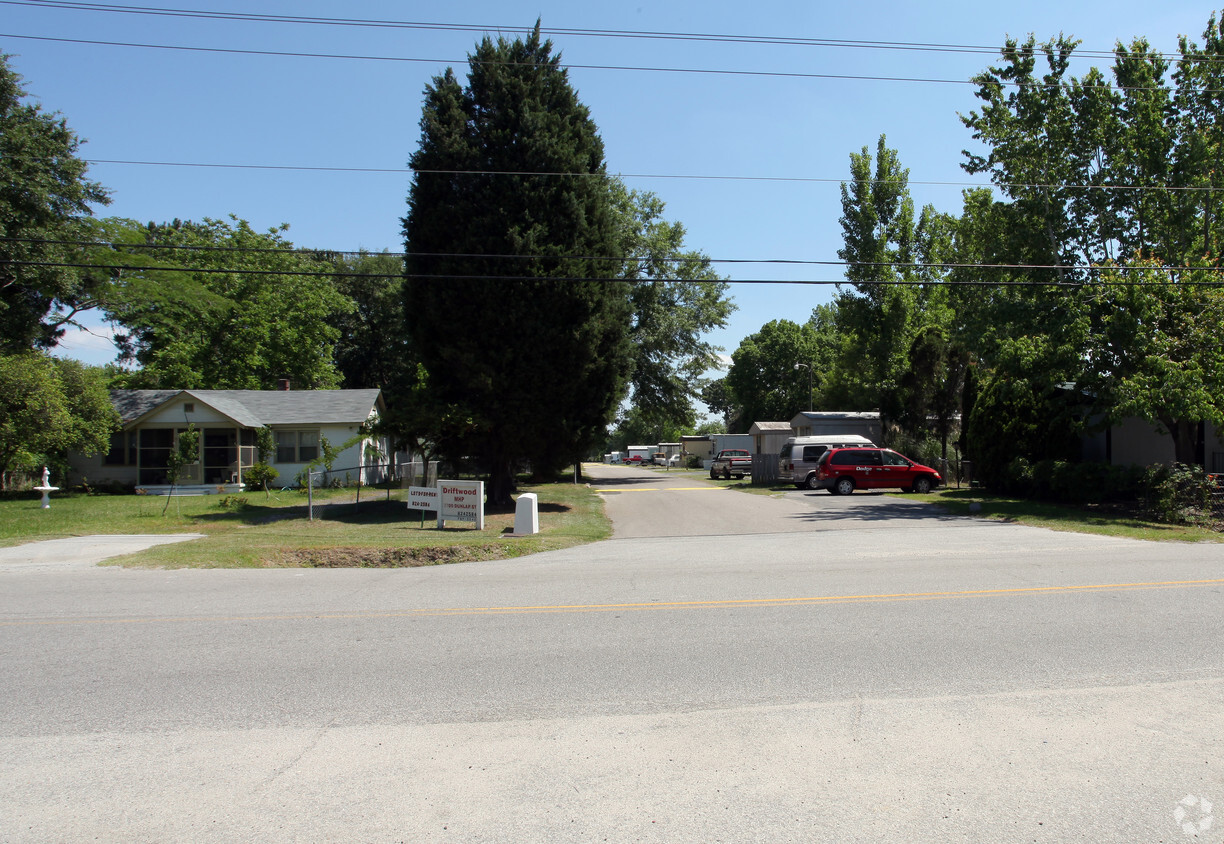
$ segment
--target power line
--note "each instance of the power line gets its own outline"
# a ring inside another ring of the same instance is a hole
[[[287,58],[309,58],[449,65],[480,63],[469,59],[447,59],[332,53],[316,53],[175,45],[25,35],[0,32],[0,38],[6,38],[96,46],[106,46],[202,53],[260,56]],[[685,68],[675,67],[560,63],[559,67],[571,70],[592,70],[773,78],[851,81],[866,81],[983,86],[977,79],[946,79],[929,77],[882,76],[859,74],[827,74],[806,72],[739,70],[715,68]],[[1168,91],[1164,86],[1121,86],[1105,84],[1093,88],[1104,91],[1132,91],[1137,92]],[[1006,81],[995,77],[992,81],[1002,87],[1028,87],[1035,88],[1058,87],[1065,83],[1035,83]],[[483,62],[487,64],[514,67],[535,67],[533,62]],[[1221,90],[1204,88],[1201,94],[1218,94]]]
[[[264,270],[244,268],[208,268],[14,260],[0,262],[0,266],[12,266],[145,272],[180,272],[190,274],[219,274],[306,277],[333,277],[337,275],[353,278],[392,279],[405,278],[445,281],[523,281],[637,283],[642,279],[578,276],[574,277],[482,275],[468,275],[449,273],[428,274],[348,273],[332,271]],[[846,279],[823,280],[807,279],[726,279],[688,278],[664,280],[679,283],[728,283],[752,285],[770,284],[811,286],[850,285],[858,287],[1059,287],[1063,288],[1084,286],[1093,283],[1086,281],[1059,281],[1021,280],[1001,281],[946,279],[936,281],[900,279],[850,281]],[[1210,272],[1217,275],[1224,267],[1089,267],[1066,267],[1096,274],[1105,270],[1142,270],[1166,272],[1171,276],[1188,272]],[[1124,282],[1132,286],[1164,286],[1170,282]],[[1224,280],[1194,283],[1200,286],[1215,287],[1224,286]],[[972,268],[985,269],[989,268],[1008,269],[1003,265],[963,265]],[[1056,266],[1015,265],[1031,269],[1060,269]],[[931,269],[940,269],[945,265],[921,265]]]
[[[0,38],[8,38],[96,46],[108,46],[204,53],[299,58],[310,58],[454,65],[469,63],[469,58],[464,60],[329,53],[318,53],[187,46],[23,35],[0,32]],[[596,65],[561,63],[560,67],[572,70],[606,70],[663,73],[855,81],[875,81],[966,85],[977,85],[972,80],[837,74],[824,74],[777,71],[766,71],[615,65]],[[485,62],[502,66],[523,67],[535,67],[535,63],[519,62]]]
[[[534,27],[516,26],[319,17],[176,9],[91,3],[42,0],[0,0],[0,4],[72,10],[233,21],[350,27],[486,33],[491,32],[529,34]],[[547,35],[604,38],[797,46],[979,54],[997,54],[1003,50],[999,46],[837,39],[666,31],[559,28],[540,26],[541,33]],[[1114,57],[1113,51],[1077,50],[1078,55],[1095,58]]]
[[[625,173],[616,174],[583,172],[432,169],[355,167],[299,165],[275,165],[106,159],[83,159],[90,165],[118,165],[284,171],[396,174],[479,175],[534,177],[582,177],[599,178],[777,182],[784,183],[852,184],[857,181],[852,179],[823,177],[753,176],[695,174]],[[1002,182],[972,182],[906,179],[903,184],[923,186],[1016,189],[1070,189],[1123,191],[1208,192],[1224,191],[1224,186],[1187,186],[1153,185],[1038,183]],[[886,179],[868,179],[869,184],[900,184],[902,180]]]
[[[167,250],[220,253],[293,255],[324,260],[333,256],[350,256],[362,258],[387,257],[401,260],[408,257],[458,259],[503,260],[509,261],[551,259],[618,262],[653,261],[680,263],[693,260],[693,256],[662,257],[646,255],[613,256],[605,255],[542,255],[514,253],[392,252],[388,251],[342,250],[311,247],[239,247],[145,243],[113,243],[85,240],[39,238],[0,238],[0,242],[92,247],[120,252],[127,249],[146,250]],[[966,269],[1022,271],[1039,270],[1102,271],[1107,269],[1121,271],[1158,269],[1149,264],[1110,264],[1104,265],[955,262],[878,262],[831,260],[768,258],[714,258],[699,254],[698,259],[711,264],[806,266],[885,268],[920,270],[943,270]],[[1161,271],[1224,271],[1224,267],[1166,267],[1158,267]],[[168,267],[148,266],[149,270],[167,269],[188,272],[205,270],[188,267]],[[343,269],[319,274],[361,277],[361,273],[347,273]],[[240,269],[228,270],[209,270],[209,272],[245,272]],[[371,277],[396,277],[373,273]],[[20,265],[21,261],[0,261]],[[727,279],[707,279],[706,281],[727,281]],[[276,274],[281,271],[269,270],[264,272]]]

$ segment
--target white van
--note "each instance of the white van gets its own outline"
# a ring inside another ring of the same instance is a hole
[[[874,443],[864,436],[853,434],[822,434],[812,436],[788,438],[779,453],[779,481],[793,483],[797,488],[818,489],[815,473],[816,465],[823,453],[831,448],[854,447],[875,447]]]

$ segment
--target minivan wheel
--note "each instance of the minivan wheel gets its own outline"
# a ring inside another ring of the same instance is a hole
[[[853,479],[846,477],[837,479],[835,486],[837,494],[842,495],[849,495],[853,493],[855,486]]]
[[[815,490],[819,489],[819,484],[814,473],[806,477],[805,485],[808,490]]]
[[[912,489],[915,493],[922,494],[926,494],[930,492],[932,485],[931,480],[926,477],[919,477],[914,480]]]

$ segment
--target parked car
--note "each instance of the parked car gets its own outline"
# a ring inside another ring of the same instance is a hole
[[[779,479],[783,482],[791,482],[798,488],[818,489],[816,478],[816,467],[821,456],[830,449],[849,447],[875,447],[874,443],[864,436],[853,434],[823,434],[810,436],[788,438],[779,453]]]
[[[668,460],[668,467],[675,467],[680,465],[682,457],[680,454],[672,454]]]
[[[847,495],[858,489],[899,488],[906,491],[925,493],[943,484],[943,479],[937,470],[917,463],[890,449],[878,448],[842,448],[831,449],[823,454],[818,462],[815,477],[817,486],[834,494]]]
[[[751,475],[752,467],[752,458],[750,452],[745,449],[723,449],[710,465],[710,476],[713,480],[721,476],[728,480],[734,475],[737,479],[741,479],[747,475]]]
[[[643,459],[641,455],[635,454],[624,459],[624,464],[628,465],[639,466],[643,463]]]
[[[657,452],[653,454],[651,462],[655,465],[663,466],[667,466],[667,455],[662,452]]]

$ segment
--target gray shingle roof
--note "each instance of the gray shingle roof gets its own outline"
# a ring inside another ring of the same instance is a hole
[[[125,424],[140,418],[180,394],[185,394],[231,418],[244,427],[257,427],[277,425],[361,424],[377,406],[379,389],[290,391],[218,390],[111,390],[111,399]]]

